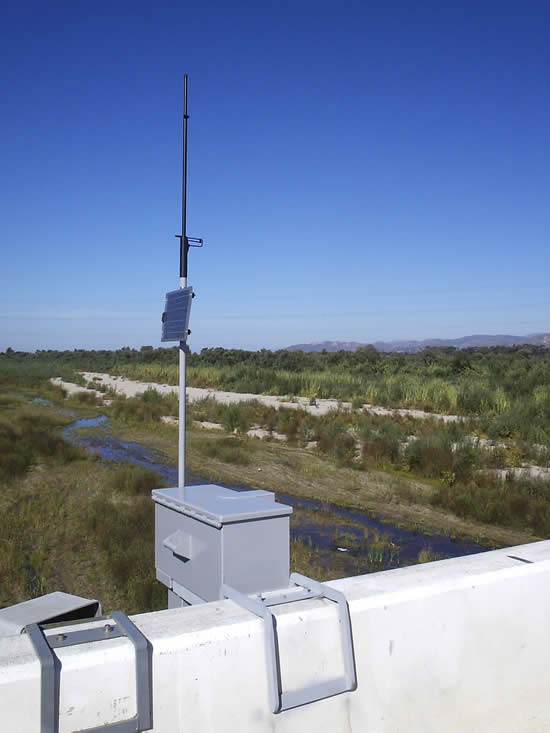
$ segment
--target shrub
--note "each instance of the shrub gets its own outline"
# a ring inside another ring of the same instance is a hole
[[[250,428],[252,424],[249,413],[245,405],[237,403],[226,405],[221,421],[225,429],[232,432],[246,433]]]
[[[107,484],[108,488],[128,494],[135,495],[150,495],[152,489],[159,488],[165,485],[162,479],[155,471],[130,463],[119,463],[111,473]]]
[[[57,432],[58,426],[53,418],[24,413],[14,421],[6,422],[0,421],[0,475],[7,479],[15,477],[25,472],[28,468],[42,460],[66,463],[82,458],[84,454],[82,450],[64,440]]]
[[[336,458],[339,463],[345,464],[349,464],[355,456],[356,450],[355,439],[350,433],[347,425],[343,422],[341,418],[337,417],[326,423],[321,423],[318,425],[317,436],[318,446],[321,451]]]
[[[117,396],[111,407],[112,415],[120,421],[132,424],[139,423],[143,423],[160,422],[160,418],[165,412],[162,404],[153,398],[143,399],[143,396],[128,398],[121,396]]]
[[[362,453],[362,457],[366,462],[377,464],[384,462],[396,463],[399,459],[401,442],[401,432],[399,426],[390,420],[386,420],[377,427],[373,427],[368,423],[363,423],[360,428],[360,435],[363,440]]]
[[[251,441],[238,439],[233,437],[221,438],[206,440],[199,444],[199,450],[204,456],[222,461],[228,463],[245,466],[249,465],[251,461],[251,454],[254,450]]]
[[[97,397],[95,393],[91,391],[80,391],[72,394],[69,398],[69,403],[75,403],[78,405],[86,405],[93,406],[97,405]]]
[[[441,477],[444,472],[453,473],[453,458],[451,444],[445,434],[436,434],[434,435],[420,436],[408,445],[406,451],[406,460],[410,470],[415,471],[429,477],[437,478]]]

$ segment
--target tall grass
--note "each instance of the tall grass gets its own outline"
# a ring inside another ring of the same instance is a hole
[[[129,464],[113,466],[102,463],[63,439],[60,429],[75,417],[28,400],[35,395],[47,396],[51,401],[64,399],[62,393],[41,376],[23,374],[19,380],[10,374],[0,386],[0,606],[9,605],[58,589],[81,595],[99,597],[107,609],[121,607],[131,613],[166,607],[166,590],[155,578],[153,509],[149,491],[163,484],[157,473]]]
[[[208,440],[205,440],[199,444],[199,451],[206,457],[235,465],[248,466],[251,462],[254,451],[254,443],[251,441],[239,439],[235,437],[225,437]]]
[[[140,495],[150,497],[152,489],[159,488],[164,484],[157,471],[150,470],[128,462],[124,463],[118,463],[110,474],[106,485],[109,489],[126,494],[137,496]]]
[[[449,509],[460,517],[472,519],[489,524],[494,524],[521,529],[529,529],[539,536],[550,537],[550,483],[541,480],[511,478],[504,483],[485,475],[477,475],[473,481],[451,485],[442,484],[433,495],[432,501],[435,505]]]
[[[82,450],[64,441],[56,431],[62,422],[54,416],[42,414],[23,405],[17,414],[0,418],[0,480],[10,480],[23,474],[33,466],[44,461],[59,463],[68,463],[83,457]]]
[[[296,372],[239,364],[219,366],[195,366],[189,368],[189,383],[193,385],[245,393],[304,396],[313,399],[329,398],[361,404],[366,403],[388,407],[416,409],[443,414],[455,414],[480,418],[486,430],[493,436],[527,440],[550,445],[550,384],[535,384],[531,391],[519,394],[512,383],[497,378],[486,370],[475,374],[452,374],[446,377],[431,375],[429,371],[423,373],[357,374],[341,366],[325,371],[306,369]],[[178,377],[177,366],[159,366],[148,364],[130,364],[119,370],[123,375],[140,379],[176,383]],[[545,379],[543,372],[539,379]]]
[[[530,441],[550,446],[550,350],[542,347],[520,346],[472,349],[463,351],[445,348],[426,349],[418,354],[381,354],[371,347],[359,349],[355,352],[318,353],[308,352],[269,351],[249,352],[240,350],[206,349],[190,356],[188,374],[191,385],[258,394],[301,395],[310,399],[331,398],[356,404],[367,403],[395,407],[416,408],[439,413],[452,413],[479,418],[487,431],[497,436]],[[75,369],[108,369],[122,375],[152,382],[176,384],[178,379],[177,349],[154,349],[145,346],[140,351],[127,348],[112,352],[105,351],[41,352],[30,354],[10,351],[0,355],[0,372],[4,379],[18,379],[22,374],[29,381],[47,376],[62,376],[76,380]]]

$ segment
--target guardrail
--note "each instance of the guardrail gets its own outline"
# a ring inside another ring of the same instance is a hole
[[[307,731],[378,733],[520,732],[550,731],[550,677],[547,672],[550,655],[550,545],[549,541],[331,582],[325,585],[346,597],[350,614],[357,685],[354,690],[317,700],[274,713],[273,686],[269,681],[264,619],[231,600],[220,601],[130,617],[151,647],[152,732],[158,733],[290,732]],[[144,701],[137,699],[143,686],[136,683],[136,652],[130,639],[123,635],[105,639],[92,631],[105,627],[105,619],[41,630],[46,637],[91,630],[74,644],[54,648],[57,668],[56,722],[61,733],[111,726],[126,730],[130,719],[143,720]],[[279,673],[287,692],[319,688],[346,674],[349,663],[339,630],[340,605],[322,596],[309,599],[298,587],[300,602],[281,602],[268,608],[276,620]],[[42,703],[41,664],[28,633],[0,638],[0,729],[20,733],[40,733]]]

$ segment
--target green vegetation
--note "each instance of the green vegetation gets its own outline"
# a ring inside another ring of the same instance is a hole
[[[365,403],[394,407],[416,408],[432,412],[456,414],[478,418],[480,429],[492,438],[511,438],[550,446],[550,349],[537,346],[514,346],[457,350],[452,347],[425,349],[417,354],[378,353],[373,347],[365,347],[353,352],[337,352],[331,353],[205,349],[189,358],[188,378],[191,385],[259,394],[302,395],[313,401],[324,397],[350,401],[356,406]],[[139,350],[124,348],[117,351],[39,351],[33,354],[11,351],[0,355],[0,373],[18,375],[22,372],[44,376],[74,376],[75,370],[101,370],[151,382],[176,384],[178,377],[178,349],[143,347]]]
[[[206,441],[199,443],[198,448],[202,455],[208,458],[216,459],[224,462],[242,466],[246,466],[250,465],[255,446],[251,441],[242,440],[232,437],[225,437],[215,441]]]
[[[458,483],[454,485],[442,484],[431,498],[433,505],[449,509],[458,516],[471,518],[483,523],[520,528],[529,528],[536,534],[542,537],[550,537],[550,482],[546,480],[508,478],[504,483],[488,476],[482,476],[473,481]]]
[[[418,557],[418,563],[420,564],[429,562],[433,562],[438,560],[445,559],[443,556],[433,551],[429,546],[419,552]]]
[[[503,486],[489,471],[494,468],[509,468],[531,457],[541,466],[550,463],[550,454],[523,441],[484,448],[471,432],[482,433],[479,419],[445,423],[439,420],[416,420],[409,416],[379,416],[347,409],[335,410],[323,416],[314,416],[300,408],[273,408],[254,400],[231,404],[221,404],[211,397],[188,405],[189,428],[193,428],[193,421],[206,421],[222,425],[227,432],[240,434],[240,438],[221,435],[198,438],[192,458],[203,474],[212,473],[212,467],[224,463],[246,468],[257,460],[257,442],[243,437],[252,426],[285,436],[289,445],[304,447],[315,444],[315,450],[338,467],[346,467],[356,472],[388,471],[404,478],[397,493],[400,501],[412,503],[428,502],[436,507],[450,511],[462,518],[484,523],[530,531],[540,536],[550,536],[550,492],[546,493],[539,487],[549,484],[529,478],[510,478]],[[117,397],[109,409],[114,418],[131,425],[159,423],[161,415],[178,412],[174,394],[163,396],[154,390],[148,390],[143,396],[130,399]],[[420,494],[409,488],[405,477],[433,482],[428,491]],[[358,505],[356,499],[339,495],[337,503]]]
[[[97,461],[85,451],[68,443],[62,438],[60,429],[75,419],[75,414],[90,415],[89,404],[65,400],[62,391],[47,382],[37,368],[16,376],[10,373],[0,376],[0,607],[56,590],[101,598],[107,610],[121,607],[130,613],[165,607],[165,588],[155,580],[153,544],[154,532],[150,490],[163,484],[156,473],[132,465],[120,464],[115,466]],[[53,408],[32,400],[39,394],[52,402]],[[71,403],[72,411],[67,412],[66,405]]]
[[[56,428],[63,424],[63,421],[49,414],[40,414],[39,409],[24,406],[19,410],[15,410],[15,405],[12,401],[9,405],[9,415],[0,417],[0,480],[10,480],[22,475],[29,469],[47,459],[51,462],[66,464],[82,457],[82,451],[66,442],[54,432]]]
[[[159,475],[155,471],[146,469],[134,464],[127,462],[122,463],[118,463],[109,475],[106,486],[111,490],[135,496],[145,496],[149,498],[153,489],[161,487]]]
[[[261,394],[302,395],[312,399],[331,398],[382,405],[417,408],[435,412],[485,416],[510,415],[510,425],[499,424],[499,429],[505,432],[522,429],[521,423],[527,417],[548,418],[550,395],[550,349],[538,346],[516,346],[512,347],[484,347],[462,350],[451,347],[426,349],[416,354],[380,353],[370,346],[351,352],[342,351],[330,353],[271,351],[252,352],[239,350],[205,349],[189,357],[189,382],[193,385]],[[79,369],[107,371],[152,382],[176,384],[178,376],[178,348],[160,348],[143,347],[139,350],[126,348],[115,351],[39,351],[33,354],[14,352],[0,354],[0,368],[3,373],[8,369],[16,372],[21,368],[43,372],[46,367],[52,377]],[[548,429],[547,422],[541,426],[545,433]]]
[[[333,354],[207,350],[191,357],[190,378],[194,384],[256,393],[265,392],[307,396],[311,405],[325,396],[350,401],[354,409],[342,408],[319,417],[296,405],[274,409],[255,400],[226,405],[209,398],[188,406],[188,464],[192,470],[213,480],[270,489],[367,511],[409,526],[414,525],[497,545],[514,544],[536,537],[550,537],[550,482],[509,475],[503,482],[493,472],[530,462],[550,465],[550,351],[534,347],[468,351],[430,350],[417,355],[377,354],[371,349]],[[61,429],[77,417],[107,413],[113,430],[165,454],[164,460],[175,462],[175,429],[162,421],[163,416],[177,415],[177,398],[151,389],[138,397],[126,398],[116,393],[105,394],[109,404],[93,393],[67,395],[47,380],[54,376],[82,383],[75,369],[105,370],[149,380],[175,382],[177,349],[123,350],[116,352],[49,352],[0,354],[0,589],[0,606],[57,589],[102,598],[107,609],[120,607],[131,613],[164,606],[166,590],[154,578],[153,523],[149,490],[162,484],[156,473],[132,465],[101,462],[63,440]],[[399,552],[388,535],[362,531],[333,534],[333,551],[316,549],[303,540],[292,541],[292,568],[315,577],[335,577],[352,566],[360,574],[399,563]],[[365,402],[461,414],[461,421],[419,420],[407,415],[376,416],[360,408]],[[247,437],[250,428],[264,429],[267,441]],[[428,547],[419,554],[419,563],[438,558]],[[219,423],[221,431],[199,429],[198,422]],[[34,400],[36,396],[50,401],[53,408]]]

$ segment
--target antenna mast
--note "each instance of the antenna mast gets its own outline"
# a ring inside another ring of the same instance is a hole
[[[184,102],[183,125],[183,142],[182,165],[182,234],[180,237],[180,288],[187,287],[188,261],[189,242],[187,240],[186,222],[187,210],[187,146],[188,110],[188,75],[184,74]]]
[[[203,239],[187,237],[187,149],[188,109],[188,75],[184,74],[184,81],[183,146],[182,169],[182,234],[175,236],[180,239],[180,266],[179,270],[180,278],[179,283],[180,291],[187,291],[193,297],[192,289],[187,287],[188,265],[188,255],[190,247],[202,247]],[[184,501],[185,473],[186,423],[186,374],[187,336],[190,332],[186,329],[180,334],[179,347],[179,445],[178,458],[178,486],[180,497]],[[180,299],[175,314],[178,319],[182,317],[182,302]],[[187,302],[185,315],[188,323],[190,305],[190,301]]]

